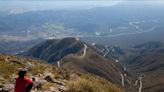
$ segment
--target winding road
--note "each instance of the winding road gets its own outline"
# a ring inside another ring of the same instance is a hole
[[[82,58],[86,55],[86,54],[88,46],[85,44],[84,45],[83,54],[80,56],[77,57]]]
[[[102,50],[107,50],[106,51],[103,56],[105,57],[108,53],[111,57],[111,59],[113,59],[116,63],[120,62],[118,60],[114,58],[110,52],[110,51],[106,46],[105,49]],[[120,72],[119,73],[121,77],[121,83],[123,88],[125,85],[125,79],[126,75],[125,77],[123,76],[127,74],[124,73],[124,74]],[[123,71],[126,71],[126,67],[123,67]],[[131,84],[130,80],[127,79],[129,84],[130,82]],[[104,51],[100,51],[102,52]]]
[[[122,81],[122,87],[126,86],[125,85],[124,76],[121,72],[120,74]]]
[[[83,55],[80,57],[84,57],[86,54],[86,52],[87,48],[88,48],[86,44],[84,44],[84,46]]]
[[[60,63],[60,61],[57,61],[57,64],[59,68],[61,68]]]
[[[135,82],[134,86],[137,86],[138,82],[138,78]]]
[[[142,81],[143,77],[141,75],[139,78],[139,88],[138,92],[142,92],[143,85]]]
[[[90,35],[86,36],[85,34],[85,36],[83,35],[77,37],[116,37],[126,35],[131,35],[140,34],[152,31],[156,29],[156,28],[160,26],[154,26],[149,29],[145,30],[144,30],[138,26],[133,24],[130,24],[130,25],[135,27],[138,31],[126,33],[121,33],[110,35],[103,36],[99,35],[100,36]]]
[[[139,78],[138,77],[134,84],[134,86],[135,86],[139,85],[138,92],[142,92],[143,85],[143,81],[142,81],[144,77],[142,76],[144,75],[140,75]]]

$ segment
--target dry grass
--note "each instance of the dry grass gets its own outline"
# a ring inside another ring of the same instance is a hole
[[[42,87],[42,92],[43,90],[47,90],[52,86],[54,86],[52,85],[54,84],[48,82],[44,83]]]
[[[53,78],[55,79],[58,79],[63,78],[63,75],[58,73],[54,73],[53,76],[54,74]]]
[[[86,75],[82,77],[77,80],[71,81],[68,85],[68,91],[66,92],[124,92],[121,88],[109,82],[108,81],[101,78],[89,75],[89,76]]]
[[[29,73],[33,74],[31,75],[43,74],[46,68],[43,64],[36,63],[32,68],[30,72]]]
[[[11,75],[15,74],[13,75],[17,75],[20,68],[24,68],[22,67],[26,66],[27,61],[28,62],[32,64],[33,66],[31,68],[31,72],[30,70],[28,74],[35,75],[40,74],[38,73],[43,73],[45,70],[45,65],[36,61],[32,62],[30,62],[26,59],[22,57],[23,58],[19,58],[14,56],[4,55],[0,55],[1,59],[2,57],[6,57],[7,56],[11,58],[11,61],[7,62],[3,61],[0,61],[0,77],[4,78],[6,80],[12,79],[10,78],[14,76]],[[22,63],[22,64],[17,63],[13,63],[12,61],[16,61]]]
[[[1,65],[0,70],[0,74],[3,78],[8,79],[14,74],[17,74],[18,72],[18,68],[22,67],[21,66],[17,64],[8,63],[6,62],[0,61],[0,67]]]

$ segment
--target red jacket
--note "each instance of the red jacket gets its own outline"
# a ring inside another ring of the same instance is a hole
[[[25,92],[26,87],[30,84],[33,84],[32,80],[28,79],[27,77],[21,78],[18,77],[16,80],[15,91],[16,92]]]

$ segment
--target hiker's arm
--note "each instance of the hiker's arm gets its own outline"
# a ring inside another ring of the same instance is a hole
[[[29,85],[25,88],[25,92],[30,92],[31,88],[32,90],[33,84],[34,83],[32,83],[28,84]]]
[[[28,84],[25,89],[25,92],[30,92],[31,88],[32,90],[33,85],[33,81],[29,79],[25,81],[28,83]]]

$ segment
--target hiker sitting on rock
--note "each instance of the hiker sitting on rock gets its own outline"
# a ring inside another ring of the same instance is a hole
[[[33,81],[27,78],[26,73],[27,73],[27,69],[21,69],[18,74],[19,76],[16,80],[15,88],[15,92],[30,92],[30,90],[31,90],[33,85]]]

